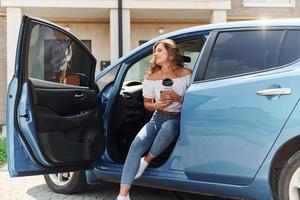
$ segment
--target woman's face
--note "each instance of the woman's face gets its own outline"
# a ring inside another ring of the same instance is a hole
[[[163,44],[159,43],[161,44],[159,44],[156,46],[154,54],[155,58],[155,62],[156,64],[161,66],[163,64],[167,62],[168,62],[168,53],[166,49]]]

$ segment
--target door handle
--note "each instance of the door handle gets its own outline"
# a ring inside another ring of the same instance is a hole
[[[261,96],[265,96],[278,95],[290,95],[292,93],[292,89],[290,88],[274,88],[272,89],[266,89],[257,91],[256,93]]]
[[[77,98],[83,98],[84,97],[84,93],[76,93],[74,97]]]

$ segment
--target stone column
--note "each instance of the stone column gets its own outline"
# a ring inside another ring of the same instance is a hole
[[[118,41],[118,10],[116,9],[111,9],[110,12],[110,53],[111,63],[117,60],[118,58],[118,48],[119,50]]]
[[[7,88],[7,47],[6,49],[7,44],[6,17],[6,15],[0,13],[0,60],[0,137],[4,136],[5,137],[3,130],[1,136],[1,127],[4,123],[5,125],[5,111]]]
[[[123,31],[123,55],[125,55],[130,52],[131,48],[131,32],[130,15],[130,11],[129,9],[125,9],[124,11],[123,9],[123,27],[122,25]]]
[[[7,10],[7,87],[14,73],[15,63],[15,59],[17,44],[20,26],[22,18],[22,15],[21,8],[12,8],[8,7]]]
[[[119,57],[118,56],[118,48],[119,50],[118,41],[118,10],[116,9],[111,9],[110,12],[110,37],[111,57],[111,62],[112,62],[116,61]],[[130,10],[128,9],[123,9],[122,18],[124,19],[122,20],[123,26],[122,25],[123,33],[122,35],[123,39],[123,55],[127,54],[131,49],[130,45],[131,43],[131,36],[130,17]]]
[[[222,23],[227,21],[227,14],[226,10],[213,10],[212,12],[211,19],[211,23]]]

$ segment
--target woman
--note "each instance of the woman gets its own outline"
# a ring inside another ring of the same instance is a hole
[[[133,181],[141,176],[144,171],[153,159],[161,153],[164,149],[168,147],[178,134],[179,130],[179,117],[181,109],[181,105],[185,91],[189,85],[189,81],[192,71],[184,67],[183,60],[175,43],[171,39],[166,39],[156,43],[153,47],[153,54],[151,62],[152,63],[151,68],[143,83],[144,107],[150,111],[155,111],[150,121],[142,128],[133,141],[130,147],[124,166],[121,181],[120,191],[117,200],[129,200],[129,193],[130,187]],[[164,87],[161,82],[166,79],[171,79],[173,83],[172,90],[164,91]],[[150,147],[150,151],[146,156],[142,158],[141,157]]]

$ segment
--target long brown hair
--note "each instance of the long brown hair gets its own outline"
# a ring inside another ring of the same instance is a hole
[[[166,49],[168,53],[168,59],[171,63],[172,69],[174,70],[178,68],[179,67],[184,67],[183,61],[184,63],[183,57],[180,55],[179,50],[174,41],[170,39],[165,39],[155,43],[153,47],[153,52],[151,62],[151,67],[149,72],[147,73],[150,75],[157,71],[161,69],[161,66],[156,64],[156,59],[154,55],[156,48],[159,44],[162,44]]]

